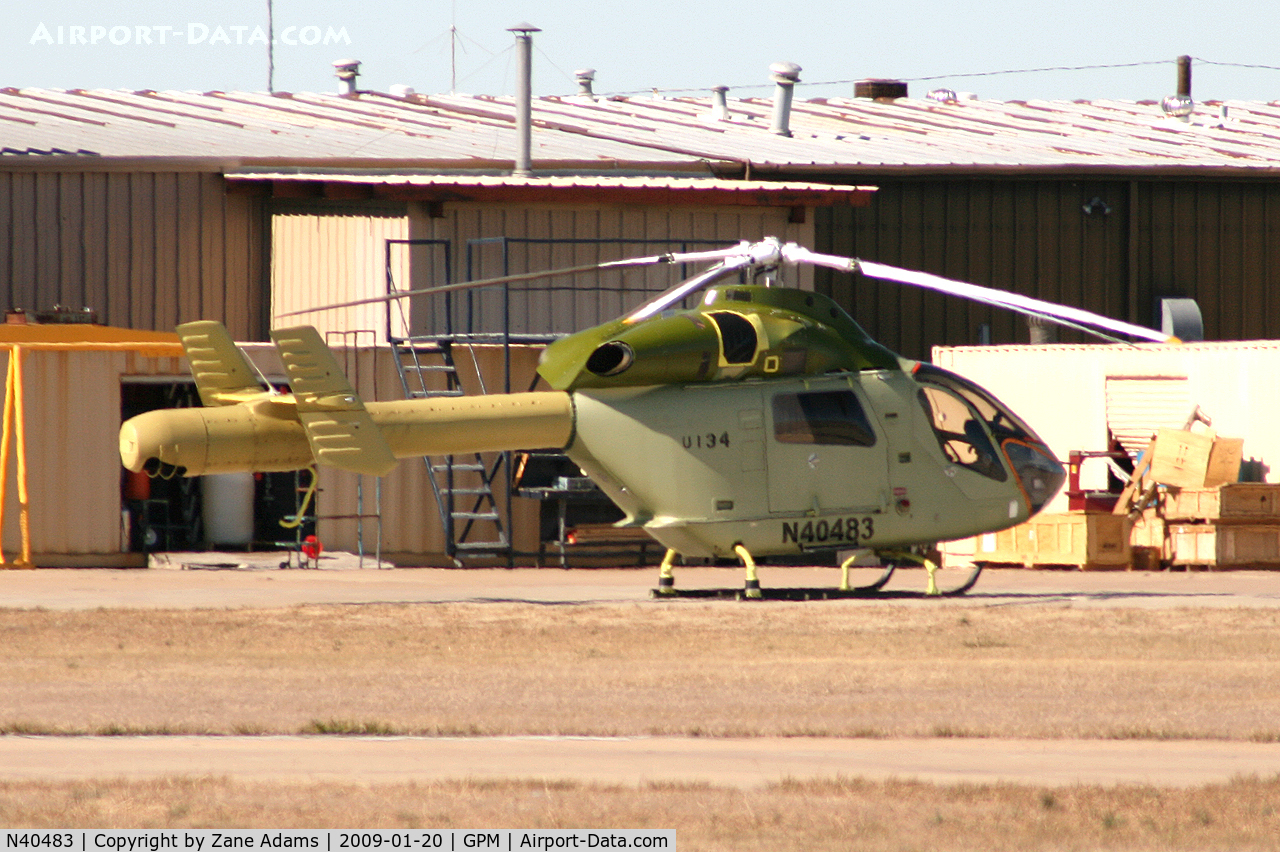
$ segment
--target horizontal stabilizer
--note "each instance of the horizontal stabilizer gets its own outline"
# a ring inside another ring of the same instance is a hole
[[[179,325],[176,329],[187,357],[203,406],[210,407],[233,405],[261,395],[264,391],[252,367],[234,342],[222,323],[215,321],[196,321]]]
[[[397,461],[382,433],[343,373],[332,352],[312,326],[275,330],[271,334],[289,378],[298,414],[317,462],[360,474],[383,475],[393,469]]]

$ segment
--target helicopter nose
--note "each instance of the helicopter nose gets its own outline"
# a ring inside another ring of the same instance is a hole
[[[1065,468],[1043,444],[1032,445],[1012,440],[1005,443],[1004,449],[1029,500],[1032,515],[1038,513],[1058,492],[1066,478]]]

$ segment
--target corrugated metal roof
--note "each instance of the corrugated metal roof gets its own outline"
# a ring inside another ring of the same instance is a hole
[[[770,132],[772,103],[769,99],[730,99],[728,119],[712,120],[710,98],[617,98],[543,97],[534,102],[533,162],[537,168],[723,170],[858,172],[885,170],[1078,170],[1269,171],[1280,167],[1280,103],[1227,101],[1198,105],[1189,123],[1166,117],[1155,102],[1109,101],[938,101],[904,98],[891,101],[833,98],[795,102],[789,138]],[[93,157],[178,157],[231,159],[245,163],[388,160],[445,163],[461,167],[497,169],[512,160],[516,144],[513,99],[486,96],[361,94],[356,97],[309,93],[169,92],[0,88],[0,152],[6,155],[74,153]]]

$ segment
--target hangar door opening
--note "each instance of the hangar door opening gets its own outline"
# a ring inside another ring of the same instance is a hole
[[[296,518],[309,473],[294,472],[195,477],[155,478],[121,469],[121,550],[133,553],[291,548],[314,531],[315,504],[313,499],[300,526],[287,528],[279,522]],[[201,406],[194,381],[177,377],[130,377],[121,381],[121,421],[152,410]]]

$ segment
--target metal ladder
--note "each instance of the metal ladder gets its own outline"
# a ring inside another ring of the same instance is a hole
[[[514,555],[510,538],[498,497],[503,496],[506,510],[510,509],[509,477],[504,475],[510,468],[511,453],[501,453],[489,464],[480,453],[467,457],[422,457],[440,514],[447,555],[461,568],[468,560],[485,561],[504,560],[510,566]],[[454,341],[446,337],[414,338],[391,339],[398,373],[406,399],[465,395],[454,356]],[[485,390],[482,372],[477,367],[476,372],[482,394]],[[444,379],[444,388],[439,387],[439,377]],[[497,494],[494,482],[501,482]]]

